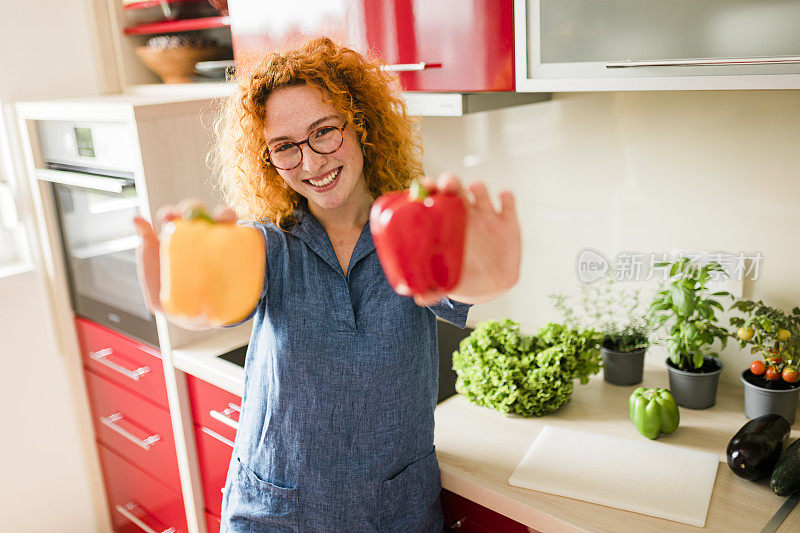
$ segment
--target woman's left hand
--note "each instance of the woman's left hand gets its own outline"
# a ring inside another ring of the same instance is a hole
[[[488,301],[504,293],[516,284],[519,278],[521,258],[521,236],[513,193],[506,191],[500,193],[501,208],[499,212],[495,210],[484,183],[472,182],[465,190],[458,178],[453,173],[443,173],[438,178],[426,177],[423,183],[440,191],[454,193],[463,198],[467,208],[467,215],[464,258],[460,282],[448,293],[430,293],[413,297],[419,306],[430,306],[445,296],[457,301],[474,304]]]

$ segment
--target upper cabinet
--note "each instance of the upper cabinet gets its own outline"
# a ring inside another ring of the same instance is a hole
[[[224,80],[224,67],[212,71],[196,69],[196,63],[232,59],[231,38],[228,16],[224,15],[224,2],[216,0],[87,0],[94,27],[93,39],[96,43],[99,66],[103,79],[103,92],[125,91],[132,87],[162,83],[216,82]]]
[[[404,91],[462,92],[515,91],[513,0],[346,0],[271,2],[260,0],[229,0],[230,23],[237,71],[245,70],[266,51],[295,45],[309,38],[325,35],[371,56],[378,56],[389,64],[389,69],[397,71]]]
[[[800,3],[796,0],[598,0],[515,0],[516,86],[518,91],[680,90],[722,89],[800,89]]]

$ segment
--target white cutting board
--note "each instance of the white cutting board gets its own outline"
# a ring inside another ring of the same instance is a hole
[[[509,484],[525,488],[568,497],[684,523],[699,527],[704,527],[719,460],[718,455],[684,449],[648,439],[632,440],[546,425],[509,479]]]

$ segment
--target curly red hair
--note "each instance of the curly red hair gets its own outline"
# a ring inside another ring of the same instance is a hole
[[[369,61],[352,49],[336,44],[328,38],[319,38],[307,42],[299,49],[268,54],[237,81],[236,92],[223,101],[214,125],[216,141],[210,155],[217,179],[227,204],[242,218],[275,223],[280,226],[291,219],[291,215],[300,197],[295,191],[285,186],[282,177],[266,160],[267,146],[264,134],[265,104],[272,92],[282,88],[304,84],[321,89],[326,98],[352,126],[359,138],[364,156],[363,171],[368,189],[374,198],[384,193],[407,188],[412,180],[422,175],[421,144],[411,125],[404,101],[396,89],[396,79],[381,69],[379,61]]]

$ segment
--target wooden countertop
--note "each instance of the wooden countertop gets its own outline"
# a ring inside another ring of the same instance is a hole
[[[716,406],[705,410],[680,409],[681,424],[674,434],[661,436],[656,442],[718,454],[721,460],[712,494],[705,529],[676,522],[508,485],[508,480],[543,427],[551,425],[632,439],[643,439],[628,418],[628,397],[636,387],[617,387],[604,382],[601,372],[586,385],[576,385],[571,401],[554,415],[538,418],[507,416],[484,407],[473,405],[460,395],[449,398],[437,406],[435,413],[435,444],[444,488],[500,513],[539,531],[597,531],[618,533],[626,531],[759,531],[786,500],[770,491],[767,480],[752,482],[736,477],[727,466],[725,452],[729,440],[748,419],[744,415],[742,387],[720,383]],[[667,369],[662,364],[647,365],[642,387],[668,387]],[[785,520],[778,533],[800,531],[800,505]],[[800,416],[792,428],[790,439],[800,438]],[[647,480],[642,480],[642,490],[647,490]]]

